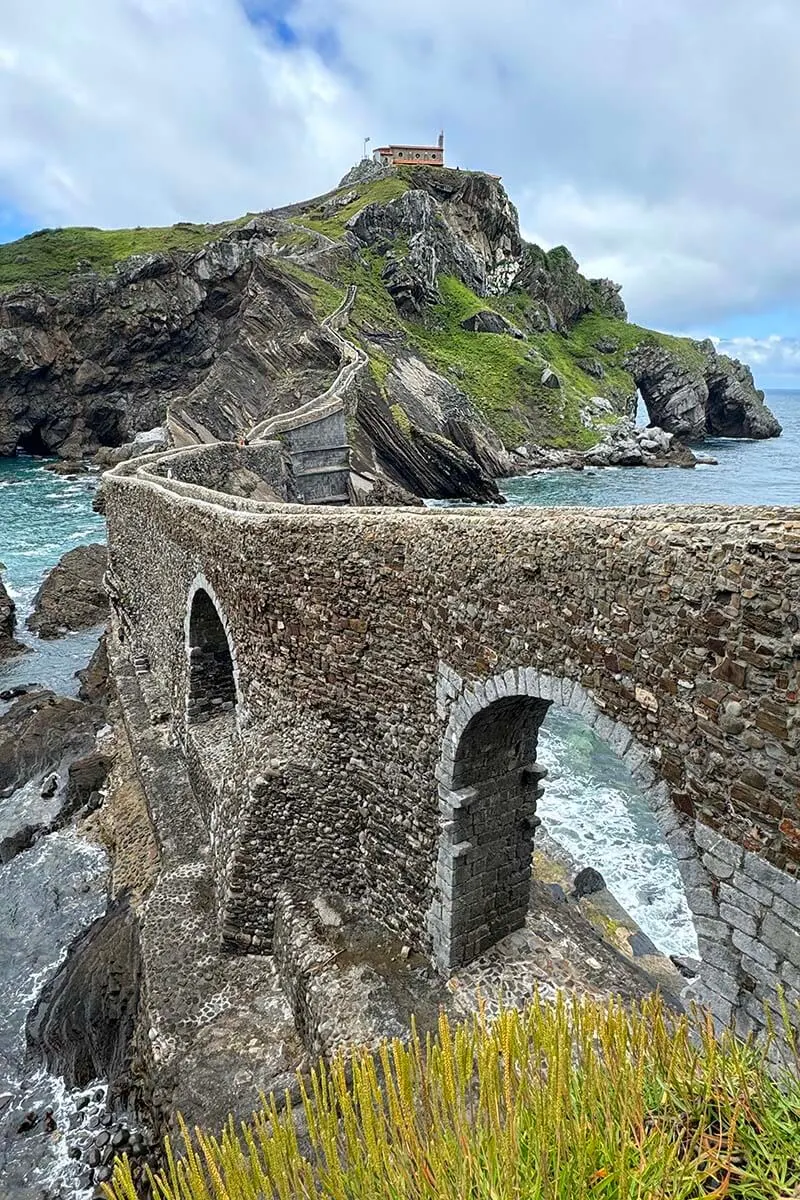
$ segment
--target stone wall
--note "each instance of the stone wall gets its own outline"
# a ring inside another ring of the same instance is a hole
[[[273,441],[244,446],[231,443],[216,442],[168,452],[150,460],[140,471],[184,483],[198,486],[213,492],[242,495],[239,481],[250,476],[264,484],[274,494],[269,498],[295,501],[295,494],[291,467],[285,450],[279,442]]]
[[[796,988],[800,925],[797,666],[800,649],[800,513],[793,510],[703,508],[477,511],[320,509],[206,500],[122,470],[105,477],[111,565],[130,641],[147,661],[180,737],[188,746],[186,612],[190,589],[200,573],[209,582],[235,651],[238,699],[223,771],[191,744],[218,791],[207,799],[224,934],[231,944],[271,946],[276,894],[285,882],[364,897],[374,916],[420,948],[434,949],[444,968],[518,922],[537,784],[535,733],[551,702],[578,710],[631,766],[678,858],[701,942],[706,990],[719,1016],[754,1022],[762,995],[776,1003],[776,982]],[[470,788],[501,817],[495,846],[486,812],[477,811],[459,828],[452,797]],[[497,707],[510,698],[526,709],[519,736],[510,736]],[[462,880],[452,866],[451,848],[465,840],[473,857]],[[452,914],[473,913],[462,931]]]

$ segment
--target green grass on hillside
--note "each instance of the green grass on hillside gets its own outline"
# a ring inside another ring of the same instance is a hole
[[[221,1137],[183,1127],[185,1147],[180,1158],[167,1143],[165,1169],[148,1181],[159,1200],[587,1200],[791,1200],[800,1194],[800,1079],[795,1071],[773,1080],[765,1069],[763,1049],[737,1042],[731,1032],[716,1040],[709,1020],[669,1014],[657,995],[630,1011],[617,1004],[562,998],[552,1005],[535,999],[524,1012],[506,1011],[491,1025],[481,1017],[453,1030],[442,1015],[437,1037],[385,1044],[376,1054],[361,1050],[317,1068],[301,1088],[309,1149],[301,1148],[290,1109],[280,1115],[273,1097],[238,1131],[231,1120]],[[104,1189],[109,1200],[141,1200],[151,1193],[135,1183],[125,1157]]]
[[[271,260],[278,270],[290,275],[306,285],[312,293],[312,300],[316,314],[321,319],[328,316],[335,311],[345,298],[345,290],[336,286],[324,278],[301,267],[296,263],[286,259],[280,258]]]
[[[553,334],[553,345],[545,335],[534,335],[523,341],[508,335],[475,333],[462,330],[460,322],[483,308],[492,308],[494,300],[481,299],[454,277],[440,277],[439,285],[444,302],[436,308],[430,326],[409,325],[409,337],[429,362],[467,392],[508,448],[528,440],[586,448],[597,443],[598,435],[583,427],[579,417],[579,402],[598,392],[598,384],[576,368],[558,336]],[[542,373],[549,363],[563,381],[560,389],[545,388],[541,382]]]
[[[250,219],[249,214],[236,220],[213,225],[201,225],[182,223],[167,227],[112,230],[84,227],[41,230],[13,242],[0,245],[0,293],[26,283],[35,283],[57,292],[65,288],[71,276],[84,266],[103,275],[109,275],[116,264],[135,254],[157,251],[183,250],[192,251],[217,238],[221,238]]]
[[[347,221],[370,203],[384,203],[402,196],[410,186],[407,176],[400,169],[389,177],[378,179],[368,183],[341,189],[326,198],[326,204],[338,196],[343,196],[354,190],[358,195],[352,200],[329,216],[324,216],[323,205],[305,212],[292,220],[337,240],[344,235]]]

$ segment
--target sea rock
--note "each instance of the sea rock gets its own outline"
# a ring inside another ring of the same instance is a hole
[[[91,808],[99,804],[101,789],[105,786],[113,761],[111,756],[94,748],[88,753],[70,764],[67,783],[65,809],[61,816],[70,817],[84,808]]]
[[[606,883],[601,873],[592,867],[585,867],[579,871],[573,882],[573,895],[578,899],[606,890]]]
[[[525,334],[500,314],[491,310],[483,310],[465,319],[460,322],[462,328],[470,332],[500,334],[507,334],[519,340],[525,340]]]
[[[64,962],[47,985],[27,1020],[26,1037],[29,1054],[51,1072],[64,1078],[68,1088],[82,1088],[98,1078],[109,1080],[109,1107],[125,1103],[129,1094],[132,1042],[139,999],[141,971],[138,921],[127,901],[116,902],[73,943]]]
[[[16,655],[28,649],[14,637],[16,626],[16,606],[0,578],[0,660]]]
[[[124,443],[117,447],[102,447],[95,456],[94,461],[98,466],[110,467],[122,462],[148,454],[154,453],[168,449],[171,443],[169,434],[166,428],[162,426],[157,426],[150,430],[142,431],[136,434],[132,441]]]
[[[683,439],[698,441],[708,436],[766,438],[780,435],[781,426],[764,403],[764,393],[755,388],[752,373],[744,364],[717,353],[712,342],[695,343],[683,353],[651,341],[643,341],[626,358],[624,365],[632,374],[645,402],[651,422]]]
[[[105,706],[109,699],[110,676],[107,649],[107,638],[104,632],[86,668],[78,671],[76,675],[80,683],[78,694],[79,699],[88,703]]]
[[[765,404],[763,391],[756,389],[751,369],[744,364],[727,356],[714,353],[709,352],[709,362],[705,377],[709,392],[706,414],[707,432],[712,436],[737,437],[763,439],[779,436],[782,431],[780,424]]]
[[[91,544],[68,551],[46,578],[35,597],[33,611],[27,622],[27,628],[45,638],[55,638],[68,631],[76,631],[93,628],[105,622],[108,616],[108,600],[102,583],[107,563],[106,546],[99,544]]]
[[[99,727],[100,715],[97,709],[80,701],[57,695],[48,689],[36,688],[16,700],[0,718],[0,791],[16,787],[39,774],[57,767],[66,756],[85,753],[93,747],[95,731]]]
[[[543,471],[568,468],[581,471],[584,467],[583,455],[580,451],[567,449],[558,449],[533,445],[528,445],[518,448],[525,461],[524,469],[526,474],[530,474]]]
[[[692,452],[671,433],[656,427],[637,428],[629,418],[621,420],[609,429],[602,441],[583,455],[584,465],[593,467],[632,466],[664,467],[673,466],[690,468],[696,466],[697,460]]]

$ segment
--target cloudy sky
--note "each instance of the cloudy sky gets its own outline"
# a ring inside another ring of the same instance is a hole
[[[0,0],[0,242],[45,225],[84,224],[114,226],[222,219],[327,191],[360,154],[363,139],[431,141],[444,126],[450,163],[499,173],[518,206],[525,235],[548,246],[565,242],[588,272],[621,280],[632,320],[669,330],[719,338],[723,348],[751,362],[762,386],[800,386],[800,172],[797,168],[800,106],[800,3],[796,0],[457,0]]]

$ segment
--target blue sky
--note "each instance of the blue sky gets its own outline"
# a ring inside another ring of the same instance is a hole
[[[363,138],[430,140],[444,125],[449,162],[499,172],[518,207],[524,235],[547,246],[566,243],[589,274],[620,280],[631,317],[645,325],[717,339],[721,347],[750,361],[762,386],[800,386],[800,174],[796,169],[796,114],[800,109],[800,6],[793,0],[600,0],[493,0],[229,0],[4,0],[0,33],[0,241],[46,225],[85,224],[112,226],[220,219],[314,195],[331,187],[358,156]]]

